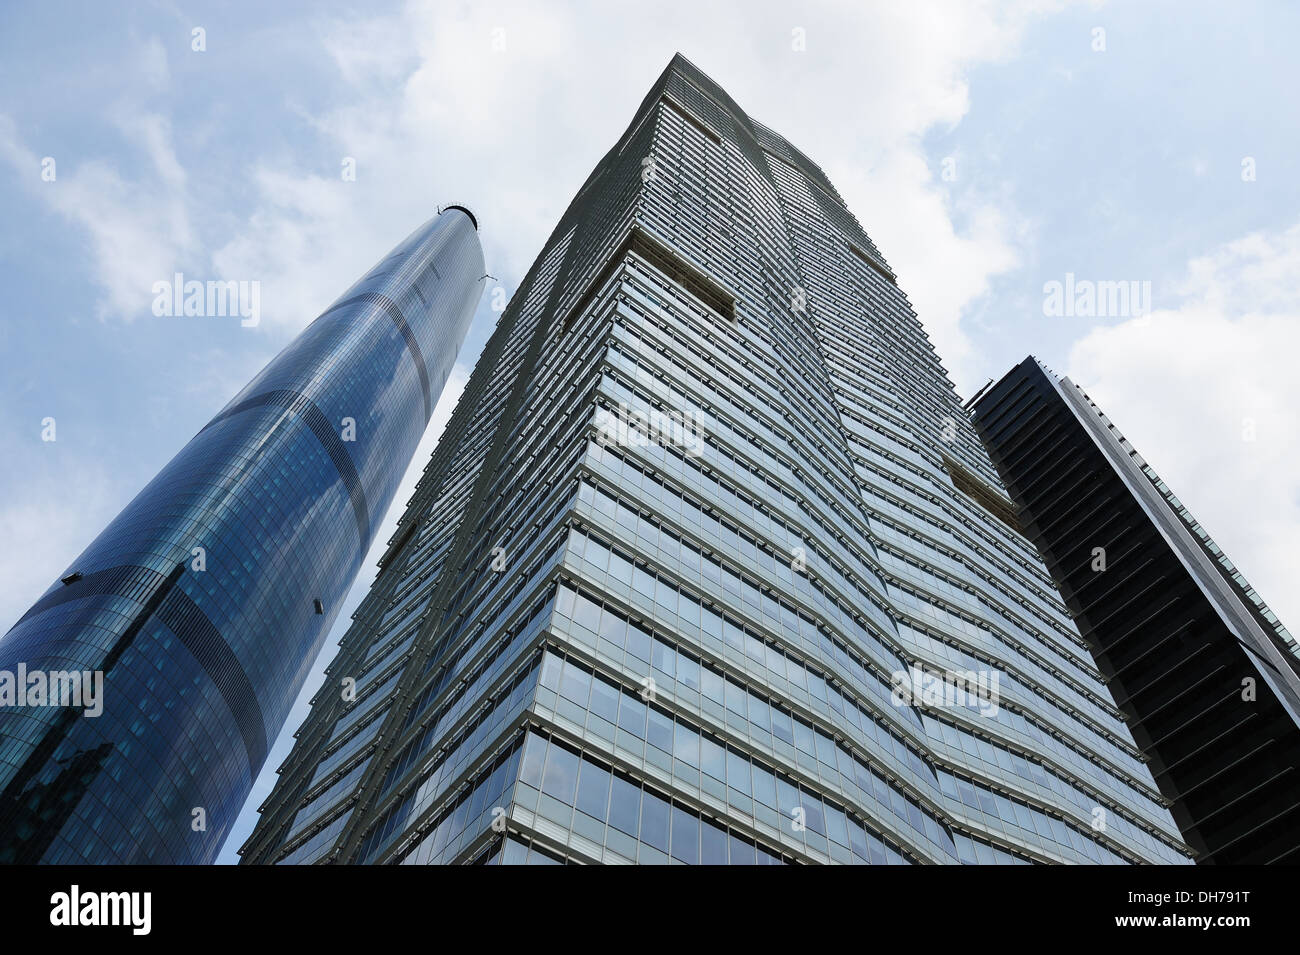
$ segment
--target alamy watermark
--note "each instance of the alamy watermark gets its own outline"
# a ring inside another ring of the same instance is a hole
[[[1135,280],[1103,281],[1079,279],[1071,272],[1067,272],[1064,281],[1050,280],[1043,285],[1043,315],[1050,317],[1137,317],[1151,313],[1151,282]]]
[[[154,315],[160,317],[240,317],[242,327],[256,327],[260,321],[260,282],[256,280],[210,280],[206,282],[185,279],[183,273],[175,273],[172,279],[154,282],[152,288],[153,298],[152,309]]]
[[[1000,672],[993,670],[950,672],[940,675],[914,665],[908,671],[897,671],[892,674],[891,699],[895,706],[921,705],[937,708],[976,708],[982,716],[995,716],[999,710],[999,694]]]
[[[653,410],[648,413],[630,407],[625,403],[620,403],[617,413],[603,407],[598,413],[598,426],[597,441],[600,446],[641,447],[655,445],[682,449],[689,458],[703,454],[705,441],[700,417],[695,411],[683,412],[675,410],[668,412]]]
[[[96,926],[111,926],[129,927],[134,935],[148,935],[151,930],[151,891],[83,891],[78,884],[73,884],[68,891],[53,893],[50,898],[51,908],[49,919],[51,925],[59,927]]]
[[[60,671],[28,670],[25,663],[19,663],[16,671],[0,670],[0,707],[19,706],[41,706],[83,708],[85,717],[96,718],[103,712],[103,671]]]

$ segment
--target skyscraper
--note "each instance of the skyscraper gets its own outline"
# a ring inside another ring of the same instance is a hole
[[[1005,519],[1011,505],[893,272],[820,169],[783,138],[750,119],[718,85],[678,55],[651,89],[628,128],[579,191],[503,313],[315,700],[242,859],[262,863],[636,862],[737,863],[832,862],[1188,861],[1186,848],[1031,544]]]
[[[1211,537],[1083,390],[1069,379],[1060,380],[1030,356],[974,403],[974,420],[1017,506],[1026,531],[1042,552],[1163,793],[1172,801],[1172,813],[1201,864],[1300,863],[1300,647]]]
[[[481,296],[484,267],[475,222],[464,208],[452,206],[414,232],[297,337],[175,456],[0,641],[0,676],[51,688],[49,699],[24,693],[0,706],[0,862],[188,863],[213,861],[308,673],[422,435]],[[47,705],[56,681],[70,681],[80,691],[82,673],[99,674],[102,710]]]

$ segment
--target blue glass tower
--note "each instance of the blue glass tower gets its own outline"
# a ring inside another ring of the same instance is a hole
[[[481,296],[485,269],[475,221],[467,209],[451,205],[407,238],[309,326],[192,439],[73,563],[0,642],[0,672],[49,685],[80,673],[102,673],[102,710],[45,705],[35,692],[0,708],[0,862],[201,863],[214,859],[302,685],[429,420]]]

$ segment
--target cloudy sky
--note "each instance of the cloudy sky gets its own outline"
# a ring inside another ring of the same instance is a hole
[[[691,3],[267,3],[5,4],[0,14],[0,432],[0,631],[5,631],[131,497],[288,340],[440,204],[464,202],[478,213],[489,269],[509,294],[576,190],[677,50],[715,78],[757,119],[785,135],[823,167],[897,273],[964,397],[1031,352],[1083,386],[1208,528],[1285,621],[1299,622],[1300,384],[1292,369],[1300,340],[1300,130],[1294,106],[1300,9],[1281,3],[972,3]],[[155,317],[152,286],[179,271],[188,278],[259,281],[262,319]],[[1113,315],[1047,314],[1045,285],[1076,282],[1150,282],[1150,307]],[[404,502],[495,320],[486,298],[397,503]],[[232,862],[320,677],[318,665],[222,856]],[[370,558],[320,662],[326,660],[374,573]],[[42,419],[55,418],[57,441],[42,441]],[[398,516],[390,512],[378,548]]]

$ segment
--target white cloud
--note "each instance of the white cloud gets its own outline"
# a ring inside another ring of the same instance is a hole
[[[173,148],[169,121],[164,116],[121,105],[112,109],[111,120],[131,145],[142,148],[150,163],[137,179],[125,179],[111,162],[96,158],[77,161],[73,157],[55,156],[55,179],[49,182],[41,179],[41,159],[24,144],[12,120],[0,114],[0,158],[8,162],[21,183],[86,234],[94,277],[106,295],[100,306],[101,317],[117,316],[129,321],[149,313],[153,283],[168,277],[186,261],[193,261],[199,245],[191,220],[191,204],[186,192],[186,177]]]
[[[263,324],[293,333],[302,328],[407,234],[399,234],[379,235],[382,230],[369,223],[363,210],[355,208],[346,193],[351,184],[314,175],[292,176],[269,164],[256,166],[251,175],[259,196],[259,208],[240,226],[240,231],[211,255],[215,275],[261,282],[261,311]],[[407,231],[423,220],[413,220]]]
[[[867,9],[851,2],[794,14],[781,5],[660,4],[653,17],[630,17],[620,8],[596,3],[543,10],[525,3],[501,3],[491,8],[412,2],[392,16],[324,22],[320,39],[351,95],[323,114],[306,117],[342,157],[357,160],[357,182],[347,183],[301,168],[257,162],[258,208],[214,258],[223,273],[261,275],[266,315],[299,327],[341,290],[339,277],[358,275],[441,203],[464,200],[479,214],[490,271],[517,279],[525,270],[585,176],[621,133],[651,83],[678,50],[719,81],[756,118],[787,136],[824,168],[893,265],[955,379],[964,384],[969,343],[958,324],[964,309],[986,293],[990,278],[1017,265],[1020,225],[1004,201],[973,199],[957,210],[921,147],[924,132],[958,123],[969,108],[968,72],[977,65],[1011,57],[1027,24],[1051,4],[905,4]],[[796,26],[805,29],[807,52],[793,51],[790,37]]]
[[[165,89],[171,80],[169,62],[165,47],[157,36],[152,36],[140,46],[138,61],[140,70],[151,87],[158,90]]]
[[[1300,597],[1294,588],[1300,569],[1294,542],[1300,539],[1300,378],[1295,374],[1294,357],[1300,350],[1300,227],[1280,233],[1248,235],[1191,261],[1179,289],[1180,305],[1108,327],[1096,328],[1072,347],[1067,374],[1091,396],[1186,505],[1289,627],[1300,627]]]

